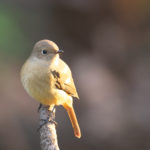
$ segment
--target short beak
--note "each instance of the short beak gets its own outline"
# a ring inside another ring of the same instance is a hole
[[[62,50],[59,50],[56,52],[60,54],[65,52]]]

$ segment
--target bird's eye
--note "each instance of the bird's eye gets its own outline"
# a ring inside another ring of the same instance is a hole
[[[42,50],[42,54],[47,54],[47,50]]]

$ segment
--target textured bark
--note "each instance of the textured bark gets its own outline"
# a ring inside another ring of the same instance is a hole
[[[55,115],[55,109],[52,107],[47,106],[43,105],[42,105],[39,111],[40,111],[40,127],[41,125],[40,132],[40,137],[41,143],[40,141],[41,149],[44,150],[59,150],[57,139],[56,128],[55,121],[54,123]],[[45,123],[45,120],[47,120],[48,118],[48,123]],[[45,124],[43,125],[44,122]]]

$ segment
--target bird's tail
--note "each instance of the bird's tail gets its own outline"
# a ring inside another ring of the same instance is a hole
[[[69,116],[70,120],[71,121],[75,136],[78,138],[82,137],[81,136],[80,128],[77,120],[75,112],[73,106],[70,106],[66,104],[64,106],[65,110],[66,109]]]

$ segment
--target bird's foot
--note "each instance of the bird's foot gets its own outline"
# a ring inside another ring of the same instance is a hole
[[[55,114],[54,110],[55,112],[55,107],[52,107],[54,108],[50,111],[49,109],[49,111],[47,119],[40,119],[40,125],[38,129],[36,130],[39,131],[42,127],[42,126],[46,125],[48,123],[56,124],[54,125],[57,126],[57,122],[53,119],[55,119]],[[40,104],[38,110],[40,110],[42,106],[42,104]]]
[[[42,127],[48,123],[56,124],[54,125],[57,126],[57,122],[56,121],[51,119],[52,120],[47,119],[43,119],[41,120],[42,122],[37,130],[38,133],[39,131]]]

